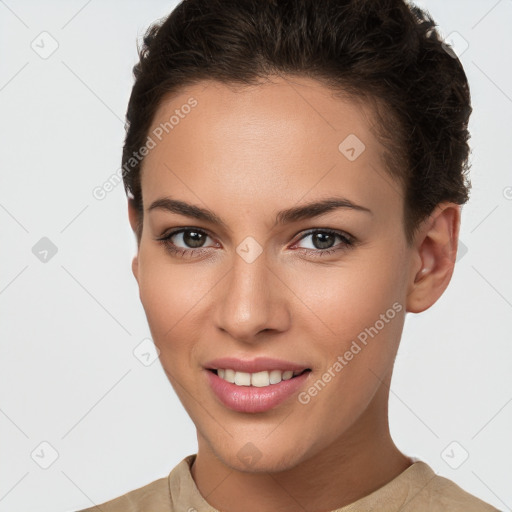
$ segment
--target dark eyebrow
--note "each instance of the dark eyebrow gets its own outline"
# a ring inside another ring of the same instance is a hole
[[[354,203],[347,199],[339,197],[333,197],[317,201],[283,210],[277,213],[274,226],[281,225],[319,216],[335,209],[348,209],[365,212],[373,214],[370,209]],[[147,209],[148,212],[155,209],[162,209],[174,213],[219,225],[227,231],[230,231],[226,223],[215,214],[209,210],[178,200],[166,197],[155,200]]]
[[[333,197],[309,203],[301,206],[295,207],[278,212],[274,225],[290,223],[309,218],[313,218],[321,215],[336,209],[348,209],[365,212],[373,214],[370,209],[354,203],[346,198],[336,197]]]
[[[166,198],[160,198],[154,201],[147,209],[148,212],[155,209],[162,209],[174,213],[212,223],[223,227],[226,231],[230,231],[226,223],[215,214],[209,210],[187,203],[186,202],[165,197]]]

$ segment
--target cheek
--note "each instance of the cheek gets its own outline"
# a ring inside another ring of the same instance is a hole
[[[392,368],[403,327],[405,308],[401,301],[402,278],[401,264],[391,257],[385,261],[376,257],[375,263],[369,260],[334,270],[330,268],[296,281],[297,294],[314,314],[309,314],[301,320],[303,329],[308,330],[307,340],[314,340],[314,350],[321,365],[317,377],[301,398],[307,405],[304,409],[325,425],[326,416],[331,423],[330,432],[333,436],[342,423],[345,427],[364,410],[380,386],[381,381]]]
[[[139,255],[139,280],[140,298],[145,311],[150,329],[155,343],[161,352],[165,352],[169,345],[173,344],[173,350],[180,350],[180,340],[190,339],[190,333],[186,330],[192,328],[197,324],[193,320],[195,309],[199,304],[202,297],[206,294],[209,287],[205,281],[200,279],[196,272],[191,271],[192,266],[172,264],[167,257],[161,255],[159,249],[145,250],[141,248]]]
[[[355,417],[371,399],[382,379],[392,367],[401,336],[405,312],[402,295],[403,283],[403,262],[398,251],[385,256],[375,249],[337,268],[317,269],[314,276],[309,275],[307,279],[295,277],[297,294],[314,314],[309,314],[302,320],[304,329],[308,330],[307,339],[314,339],[315,351],[323,367],[316,388],[322,390],[325,382],[325,391],[318,391],[319,399],[311,398],[312,406],[329,414],[336,423],[346,417]],[[313,397],[317,389],[311,389]]]
[[[347,259],[341,266],[319,267],[312,272],[293,275],[293,290],[306,307],[305,312],[308,318],[308,325],[327,335],[333,348],[340,350],[342,341],[332,345],[332,339],[348,341],[354,338],[366,328],[374,325],[394,304],[403,302],[404,279],[403,274],[403,263],[398,253],[385,255],[374,250],[351,260]],[[395,317],[397,306],[386,315]]]

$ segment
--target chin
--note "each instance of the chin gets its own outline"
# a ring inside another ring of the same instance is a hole
[[[272,473],[289,470],[297,466],[307,458],[305,447],[298,446],[297,443],[290,442],[290,446],[283,446],[283,442],[249,442],[234,442],[231,446],[241,446],[240,449],[227,452],[225,449],[220,450],[214,450],[217,457],[227,466],[234,470],[249,473]]]

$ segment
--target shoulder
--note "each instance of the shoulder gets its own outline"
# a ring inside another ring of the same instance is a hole
[[[164,477],[154,481],[144,486],[131,491],[121,496],[114,499],[77,512],[137,512],[149,510],[153,512],[166,512],[170,510],[170,500],[168,478]]]
[[[452,512],[496,512],[497,509],[466,491],[451,480],[435,473],[429,465],[421,461],[417,461],[404,472],[398,479],[407,484],[402,488],[407,491],[403,497],[404,512],[410,512],[418,510],[427,510],[431,512],[440,512],[448,510]]]
[[[428,485],[428,499],[432,504],[429,510],[436,511],[440,511],[449,510],[455,512],[495,512],[499,510],[473,495],[463,489],[454,482],[444,477],[437,475],[431,470],[434,476]]]
[[[429,465],[417,459],[414,463],[395,478],[379,489],[355,502],[333,512],[379,511],[381,510],[407,512],[499,512],[497,509],[461,488],[454,482],[435,473]]]

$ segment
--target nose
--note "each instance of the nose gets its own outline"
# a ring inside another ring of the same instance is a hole
[[[232,269],[224,278],[216,297],[215,321],[218,328],[228,333],[233,339],[245,343],[256,343],[264,338],[268,339],[268,332],[282,332],[288,330],[291,317],[288,302],[291,293],[278,274],[278,270],[271,268],[268,264],[265,251],[255,260],[249,263],[237,254],[235,255]],[[267,336],[258,336],[262,332],[267,332]]]

